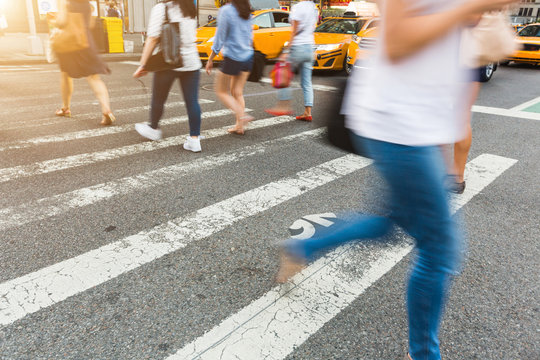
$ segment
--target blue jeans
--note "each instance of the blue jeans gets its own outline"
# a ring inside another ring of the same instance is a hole
[[[438,147],[413,147],[362,138],[352,134],[354,146],[362,146],[374,160],[375,166],[389,186],[390,213],[389,217],[369,215],[360,215],[330,233],[306,240],[288,240],[285,244],[286,249],[292,254],[300,258],[312,259],[316,252],[343,244],[354,240],[380,237],[388,233],[395,223],[414,237],[416,251],[407,291],[407,306],[409,321],[409,353],[414,360],[440,360],[438,334],[441,317],[451,277],[457,270],[460,261],[461,247],[460,236],[451,216],[444,183],[445,171],[443,158]]]
[[[151,127],[157,130],[159,121],[163,115],[164,105],[166,101],[173,83],[177,79],[179,80],[188,114],[190,132],[190,136],[199,136],[201,125],[201,111],[198,98],[200,73],[199,71],[180,71],[166,70],[155,72],[154,74],[151,107],[150,113]]]
[[[301,79],[301,86],[303,91],[304,101],[304,106],[312,107],[313,105],[312,71],[313,59],[313,45],[300,45],[292,46],[289,56],[289,60],[294,68],[299,68]],[[290,88],[283,88],[278,90],[278,100],[282,101],[291,99],[292,97]]]

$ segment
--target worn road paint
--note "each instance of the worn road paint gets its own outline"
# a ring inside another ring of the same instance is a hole
[[[499,108],[482,106],[476,105],[472,107],[472,111],[477,113],[481,113],[508,117],[525,119],[532,120],[540,120],[540,114],[530,113],[528,112],[511,110]]]
[[[157,141],[145,141],[140,143],[97,152],[81,154],[39,162],[7,168],[0,169],[0,183],[14,180],[20,178],[44,174],[97,163],[103,161],[118,159],[124,157],[174,146],[179,146],[184,143],[188,134],[184,134]],[[286,123],[295,119],[289,116],[283,116],[281,117],[274,117],[250,122],[249,129],[253,130],[257,129]],[[231,127],[230,125],[220,128],[203,131],[200,136],[208,139],[221,136],[228,135],[227,129]],[[217,110],[219,111],[203,113],[202,118],[221,116],[233,113],[229,110]]]
[[[369,165],[372,161],[353,155],[347,155],[297,173],[290,177],[270,183],[206,207],[188,215],[178,218],[118,241],[18,278],[0,284],[0,325],[7,325],[30,314],[55,304],[77,294],[115,278],[120,275],[182,248],[190,243],[207,237],[241,220],[262,212]]]
[[[152,171],[80,189],[12,207],[5,208],[0,210],[0,231],[17,226],[59,215],[81,207],[89,206],[116,196],[124,195],[156,186],[162,186],[167,183],[178,180],[181,176],[209,170],[227,164],[239,161],[248,157],[262,154],[267,148],[292,141],[301,141],[305,139],[312,139],[322,135],[324,129],[316,129],[245,147],[239,150],[201,158]]]
[[[166,360],[206,359],[210,360],[221,359],[270,359],[274,360],[283,359],[340,312],[348,306],[370,286],[390,270],[413,249],[410,243],[405,240],[393,245],[384,245],[374,246],[369,253],[369,260],[359,265],[357,259],[363,259],[362,255],[355,252],[352,245],[343,246],[333,251],[328,255],[316,261],[292,279],[290,283],[276,287],[262,297],[256,300],[171,356]],[[467,187],[463,195],[455,197],[453,204],[453,212],[457,211],[517,161],[515,160],[484,153],[467,164],[466,175]]]
[[[126,124],[122,125],[85,130],[57,135],[50,135],[23,140],[4,143],[0,148],[0,152],[3,151],[27,148],[32,146],[76,140],[86,139],[101,136],[121,133],[125,132],[134,131],[134,124]],[[160,126],[182,123],[188,121],[188,115],[177,117],[160,120]],[[116,115],[123,115],[145,110],[149,110],[150,106],[144,106],[127,109],[122,109],[115,112]],[[165,107],[169,108],[186,105],[183,101],[181,102],[172,102]],[[200,99],[200,104],[206,104],[215,102],[210,100]],[[222,114],[221,110],[208,113],[210,117],[214,117],[216,113]]]

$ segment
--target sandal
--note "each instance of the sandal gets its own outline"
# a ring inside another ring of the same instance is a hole
[[[71,112],[69,108],[60,108],[62,109],[58,109],[55,113],[56,116],[67,117],[71,117]]]
[[[312,116],[310,115],[308,116],[302,115],[298,116],[296,116],[296,120],[300,120],[310,122],[312,121]]]
[[[111,113],[107,113],[109,114],[103,114],[103,118],[100,124],[101,125],[108,126],[113,124],[116,120],[115,116]]]
[[[229,131],[227,132],[231,134],[244,135],[244,129],[240,130],[235,128],[230,128],[226,130]]]

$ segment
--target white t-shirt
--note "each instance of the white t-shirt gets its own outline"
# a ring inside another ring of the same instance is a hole
[[[459,65],[459,54],[461,30],[457,28],[415,54],[397,62],[391,62],[385,53],[383,40],[386,28],[383,20],[378,41],[379,46],[369,61],[362,68],[354,71],[350,80],[342,111],[347,117],[347,127],[358,135],[377,140],[411,146],[427,146],[453,143],[465,137],[465,122],[467,90],[468,83],[465,70]],[[442,11],[441,6],[457,5],[460,0],[406,0],[411,5],[422,5],[421,9],[428,13]]]
[[[180,22],[181,54],[184,66],[174,70],[181,71],[192,71],[199,70],[202,66],[196,45],[196,20],[188,17],[183,17],[180,7],[174,3],[159,3],[153,7],[151,12],[147,32],[147,36],[152,37],[160,37],[163,23],[165,20],[165,8],[168,7],[168,16],[170,22]]]
[[[306,0],[292,6],[289,18],[289,22],[298,21],[298,28],[297,33],[294,37],[291,46],[308,44],[309,45],[314,45],[314,30],[317,23],[318,15],[318,11],[313,2],[308,0]]]

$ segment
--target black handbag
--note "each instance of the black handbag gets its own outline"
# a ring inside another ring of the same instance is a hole
[[[364,148],[359,148],[358,144],[354,145],[353,144],[351,131],[345,126],[345,116],[342,112],[343,100],[346,92],[347,80],[345,79],[338,82],[337,91],[330,93],[331,101],[329,102],[330,106],[324,114],[324,118],[326,122],[326,128],[327,130],[324,142],[347,152],[356,154],[365,157],[369,157]]]
[[[180,23],[176,22],[170,22],[168,14],[168,8],[167,4],[164,4],[165,8],[165,18],[162,26],[162,30],[160,38],[160,50],[155,54],[150,57],[145,65],[144,69],[149,72],[153,72],[173,69],[183,67],[183,62],[180,51],[181,45]]]
[[[266,61],[266,56],[262,53],[258,51],[254,51],[253,60],[253,64],[252,69],[248,78],[247,81],[254,82],[259,82],[262,78]]]

